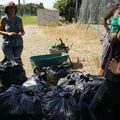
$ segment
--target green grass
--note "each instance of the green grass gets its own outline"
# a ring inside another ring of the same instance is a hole
[[[23,16],[22,19],[24,25],[37,25],[37,16]]]

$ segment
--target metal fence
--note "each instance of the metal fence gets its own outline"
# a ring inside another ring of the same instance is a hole
[[[91,23],[95,24],[97,23],[101,23],[101,21],[106,14],[113,8],[118,1],[116,0],[82,0],[82,2],[81,6],[79,10],[79,20],[83,23]]]

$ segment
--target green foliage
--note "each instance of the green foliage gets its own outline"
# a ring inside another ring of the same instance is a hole
[[[37,9],[39,8],[40,9],[44,9],[43,3],[37,4],[31,3],[27,3],[29,4],[21,5],[21,10],[20,8],[21,14],[22,15],[27,15],[36,16],[37,14]]]
[[[57,23],[53,22],[50,23],[46,26],[51,27],[56,27],[57,25]]]
[[[58,9],[60,11],[60,15],[63,17],[65,17],[67,21],[72,22],[72,18],[75,18],[76,16],[76,7],[78,12],[79,10],[79,8],[81,4],[82,0],[78,0],[78,4],[76,4],[76,0],[57,0],[55,4],[54,3],[54,8]]]
[[[37,16],[24,16],[22,18],[24,26],[25,25],[37,25]]]
[[[66,21],[65,17],[60,17],[59,21],[63,23],[67,22]]]
[[[37,9],[39,8],[40,9],[44,9],[44,7],[43,3],[36,4],[32,3],[30,3],[23,5],[24,4],[20,4],[20,9],[19,7],[18,15],[23,16],[24,15],[33,16],[37,16]],[[0,16],[4,15],[4,6],[2,5],[0,5]]]

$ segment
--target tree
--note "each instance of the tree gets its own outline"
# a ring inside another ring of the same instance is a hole
[[[60,16],[65,17],[66,20],[70,22],[72,21],[72,18],[76,18],[76,14],[77,16],[76,12],[76,8],[77,8],[78,12],[82,1],[83,0],[77,0],[77,1],[76,3],[76,0],[57,0],[55,4],[54,3],[54,8],[58,9],[60,13]],[[77,7],[76,4],[77,3]]]
[[[21,5],[22,12],[23,11],[24,11],[24,15],[25,14],[33,16],[36,16],[37,14],[37,9],[39,8],[40,9],[44,9],[43,3],[37,4],[31,3],[27,3],[29,4]]]
[[[38,7],[41,9],[44,9],[44,7],[43,3],[40,3]]]

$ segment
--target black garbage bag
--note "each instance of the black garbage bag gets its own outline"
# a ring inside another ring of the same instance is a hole
[[[82,74],[84,73],[78,72],[73,72],[75,73],[68,74],[65,78],[61,78],[58,82],[57,86],[59,86],[63,88],[63,90],[68,91],[70,95],[71,93],[72,97],[73,95],[74,97],[78,102],[79,100],[80,97],[79,97],[82,91],[83,91],[85,80],[86,77]]]
[[[4,65],[0,64],[0,79],[2,80],[3,86],[5,89],[8,88],[13,84],[17,85],[21,85],[22,83],[26,81],[27,78],[26,75],[25,71],[22,65],[12,66],[5,67]]]
[[[38,115],[42,115],[42,110],[41,109],[42,107],[40,101],[34,96],[27,95],[26,93],[22,93],[20,96],[20,97],[19,101],[20,99],[18,107],[15,109],[14,114],[16,111],[16,114],[21,115],[26,114],[24,113],[31,115],[35,115],[33,116]]]
[[[0,118],[2,120],[42,120],[40,117],[39,119],[34,117],[33,116],[24,114],[25,115],[14,115],[8,114],[10,115],[6,114],[8,115],[5,114],[2,114]]]
[[[62,78],[59,80],[57,85],[63,87],[63,88],[67,86],[65,85],[75,85],[82,93],[83,88],[83,84],[86,78],[83,74],[84,73],[78,72],[74,72],[69,74],[64,78]]]
[[[29,120],[29,119],[34,120],[38,119],[39,117],[39,120],[43,119],[42,118],[42,108],[41,104],[42,100],[38,99],[34,96],[34,94],[29,91],[28,91],[21,86],[16,85],[12,85],[11,87],[2,93],[0,95],[0,119],[3,119],[1,120],[8,118],[14,119],[18,117],[18,115],[21,120],[22,120],[22,118]]]
[[[106,120],[120,120],[120,103],[116,104],[114,107],[113,105],[113,109],[112,107],[108,112],[106,116]]]
[[[101,85],[104,81],[106,79],[102,78],[98,78],[97,80],[97,77],[95,81],[94,79],[89,81],[88,81],[84,87],[84,89],[80,96],[79,103],[78,102],[80,109],[80,120],[90,120],[90,115],[88,109],[88,107],[92,100],[96,92]]]
[[[21,90],[20,86],[12,86],[7,90],[5,91],[0,94],[0,118],[3,117],[1,118],[5,117],[10,116],[14,111],[17,106],[18,108],[20,96],[21,92]]]
[[[79,97],[81,93],[81,91],[79,91],[76,85],[67,85],[63,87],[63,90],[70,94],[70,95],[74,97],[77,102],[79,101]]]
[[[65,92],[62,90],[57,90],[59,91],[55,90],[57,91],[51,91],[47,93],[46,100],[46,109],[47,113],[48,117],[47,115],[47,120],[79,120],[79,111],[78,106],[76,101],[69,93]]]
[[[0,81],[0,94],[3,90],[3,84],[1,78]]]
[[[10,88],[5,91],[3,91],[0,95],[0,118],[1,120],[5,120],[9,118],[11,120],[13,119],[11,118],[13,118],[11,114],[15,107],[17,107],[19,103],[19,96],[21,92],[20,87],[21,86],[16,86],[12,85]]]
[[[58,65],[55,65],[51,66],[46,69],[47,81],[49,83],[55,85],[57,85],[57,83],[60,78],[64,78],[65,77],[69,74],[69,70],[63,66],[58,66],[60,65],[56,66]]]
[[[26,88],[28,90],[33,92],[34,93],[39,93],[37,94],[41,93],[45,93],[48,92],[50,88],[49,87],[49,86],[46,82],[46,77],[43,73],[43,75],[32,75],[32,76],[28,78],[26,82],[24,82],[22,86]]]

